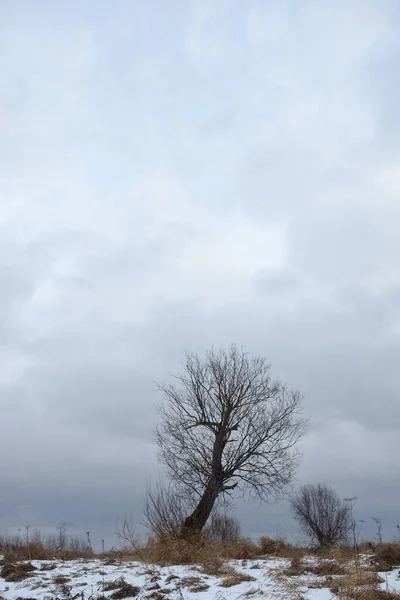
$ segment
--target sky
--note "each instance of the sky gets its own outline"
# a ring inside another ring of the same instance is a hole
[[[80,531],[90,530],[94,543],[113,543],[117,519],[129,513],[140,528],[145,487],[160,475],[153,434],[160,397],[156,384],[179,370],[186,350],[197,352],[234,343],[268,359],[272,374],[303,393],[305,414],[310,418],[309,433],[300,445],[303,456],[294,484],[322,481],[332,485],[343,498],[357,496],[357,517],[365,520],[364,530],[373,536],[372,517],[384,517],[384,536],[393,537],[398,523],[400,428],[400,110],[400,0],[217,0],[69,0],[0,0],[0,418],[0,531],[25,527],[53,527],[64,520]],[[246,535],[296,535],[297,528],[285,503],[269,506],[239,502],[236,511]]]

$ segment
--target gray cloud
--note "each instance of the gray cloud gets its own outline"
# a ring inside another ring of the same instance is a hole
[[[398,106],[398,7],[396,2],[339,2],[329,8],[306,1],[299,10],[286,2],[266,3],[254,0],[247,4],[195,2],[172,12],[160,1],[156,10],[122,3],[114,10],[106,2],[72,3],[55,12],[52,3],[41,2],[36,9],[3,7],[0,22],[1,68],[6,77],[0,101],[0,403],[2,411],[0,527],[54,526],[63,519],[111,544],[117,518],[130,510],[139,526],[146,481],[159,475],[152,435],[159,396],[155,383],[178,371],[185,349],[203,352],[208,346],[235,343],[269,358],[274,374],[301,390],[312,427],[302,446],[304,455],[297,482],[323,480],[334,485],[343,496],[359,496],[357,512],[362,519],[384,514],[387,536],[394,532],[399,485],[395,477],[399,434],[400,283]],[[286,504],[249,508],[239,500],[236,508],[247,534],[297,533]]]

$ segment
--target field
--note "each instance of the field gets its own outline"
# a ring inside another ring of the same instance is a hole
[[[150,544],[130,554],[116,552],[98,556],[65,560],[58,558],[39,560],[8,554],[1,557],[0,598],[6,600],[97,600],[129,598],[156,600],[190,600],[195,597],[201,600],[249,598],[304,600],[392,600],[400,598],[400,580],[399,567],[390,563],[397,557],[392,545],[387,544],[376,551],[365,551],[354,557],[351,549],[344,550],[336,549],[320,554],[288,546],[282,542],[268,548],[270,552],[262,554],[262,548],[245,539],[231,544],[201,547],[192,555],[188,547],[174,547],[174,543]],[[248,557],[239,559],[225,558],[236,554]]]

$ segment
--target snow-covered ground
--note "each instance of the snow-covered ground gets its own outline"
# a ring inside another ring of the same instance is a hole
[[[203,600],[227,600],[241,598],[263,598],[267,600],[287,599],[324,600],[334,600],[335,575],[329,578],[309,573],[298,576],[291,576],[284,571],[290,567],[290,561],[283,559],[267,559],[240,561],[230,561],[226,564],[224,573],[217,576],[204,573],[201,567],[191,566],[174,566],[162,567],[135,562],[113,562],[101,559],[83,560],[71,561],[31,561],[33,569],[27,572],[28,578],[22,579],[24,573],[20,571],[8,574],[3,571],[4,577],[0,577],[0,598],[7,600],[55,600],[96,600],[100,598],[114,600],[127,597],[135,597],[139,600],[146,598],[150,600],[189,600],[196,598]],[[380,585],[381,589],[400,592],[399,568],[391,572],[380,574],[383,581]],[[316,560],[309,558],[310,564]]]

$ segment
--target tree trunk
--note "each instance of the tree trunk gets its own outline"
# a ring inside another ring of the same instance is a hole
[[[183,538],[191,537],[200,534],[208,519],[212,511],[217,498],[220,492],[221,487],[219,482],[213,478],[209,482],[195,510],[184,521],[181,534]]]
[[[226,442],[226,429],[222,427],[216,434],[213,448],[212,471],[209,481],[206,486],[202,496],[195,510],[185,520],[183,524],[181,535],[185,538],[200,534],[208,519],[212,511],[219,494],[221,493],[223,486],[222,455]]]

